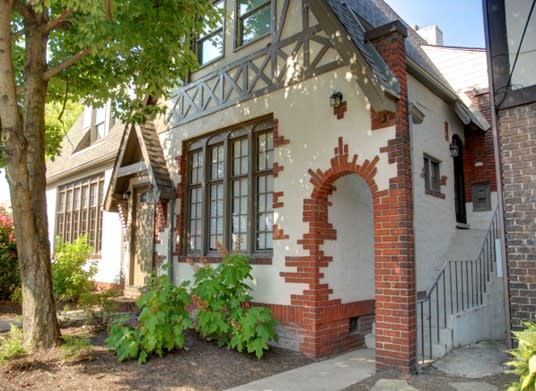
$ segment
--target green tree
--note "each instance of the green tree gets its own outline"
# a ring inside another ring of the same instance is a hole
[[[46,103],[68,100],[99,106],[112,97],[116,105],[116,115],[122,113],[124,121],[143,121],[145,117],[158,111],[154,100],[147,100],[147,96],[156,97],[166,96],[170,91],[196,64],[196,59],[190,48],[191,37],[199,35],[208,18],[214,24],[219,17],[209,0],[0,0],[0,128],[2,143],[2,153],[9,183],[22,284],[24,340],[32,349],[49,348],[57,343],[59,331],[52,291],[45,190],[45,107]]]

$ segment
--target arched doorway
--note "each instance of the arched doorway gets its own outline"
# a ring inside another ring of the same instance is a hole
[[[335,190],[329,197],[330,205],[328,211],[328,219],[336,233],[336,239],[325,241],[324,248],[326,255],[332,257],[333,260],[323,272],[325,276],[324,281],[330,286],[333,291],[331,298],[339,298],[344,303],[362,300],[373,300],[375,295],[374,286],[374,215],[371,192],[367,183],[358,174],[348,174],[338,179],[333,183]]]
[[[454,182],[455,202],[456,222],[462,224],[467,224],[466,206],[465,195],[464,175],[463,152],[463,144],[458,135],[453,135],[452,142],[453,147],[452,150],[454,169]]]

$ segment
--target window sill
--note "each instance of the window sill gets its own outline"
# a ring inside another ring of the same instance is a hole
[[[432,196],[437,198],[444,199],[446,198],[445,194],[441,193],[440,191],[436,191],[428,189],[426,189],[425,192],[425,194]]]
[[[204,258],[210,264],[217,264],[222,262],[222,256],[209,256],[191,255],[193,256],[185,255],[181,255],[178,259],[178,263],[188,263],[188,260],[190,260],[197,264],[201,263],[201,259]],[[272,265],[272,256],[258,256],[252,255],[249,263],[253,265]]]
[[[245,48],[258,42],[271,35],[272,34],[271,30],[270,32],[246,42],[236,46],[233,51],[235,53]],[[271,43],[271,40],[267,45],[268,47]]]
[[[200,67],[196,69],[193,73],[196,73],[205,69],[211,65],[215,64],[216,63],[224,58],[224,56],[223,54],[219,56],[204,63],[201,63],[198,58],[199,66]]]

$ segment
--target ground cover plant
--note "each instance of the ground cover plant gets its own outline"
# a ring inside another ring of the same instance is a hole
[[[201,266],[194,265],[195,272],[192,293],[192,300],[197,306],[196,329],[203,338],[216,341],[218,345],[255,354],[260,359],[268,348],[268,341],[277,341],[278,337],[275,331],[276,322],[270,309],[266,307],[251,306],[251,288],[246,282],[252,280],[251,272],[252,268],[249,262],[250,257],[236,253],[228,254],[226,250],[222,249],[223,261],[214,268],[205,263]]]
[[[132,319],[123,319],[112,324],[106,344],[108,348],[116,351],[119,361],[130,359],[137,359],[139,363],[145,363],[152,354],[162,355],[173,350],[183,348],[185,339],[184,333],[193,327],[203,339],[215,342],[219,346],[255,354],[259,360],[269,348],[268,342],[277,341],[278,337],[275,330],[276,322],[269,307],[251,306],[251,288],[246,282],[252,279],[249,257],[237,253],[230,254],[222,248],[222,262],[213,268],[205,262],[200,265],[191,264],[195,270],[193,283],[186,281],[177,287],[167,276],[154,277],[146,292],[140,297],[137,303],[140,313],[136,324],[132,324]],[[193,304],[195,308],[190,314],[188,309]]]
[[[512,383],[512,384],[508,389],[508,391],[536,390],[536,323],[530,321],[524,322],[524,330],[513,332],[514,336],[517,341],[517,347],[509,351],[509,353],[514,359],[506,363],[510,368],[507,372],[519,376],[519,380]]]
[[[186,307],[191,301],[185,285],[177,286],[170,281],[166,275],[158,277],[154,277],[149,289],[139,299],[137,303],[140,313],[137,325],[131,326],[127,325],[129,318],[113,323],[106,343],[107,347],[117,352],[119,361],[127,359],[137,359],[140,364],[145,363],[151,354],[156,354],[161,357],[165,353],[184,346],[185,341],[184,332],[193,326]]]

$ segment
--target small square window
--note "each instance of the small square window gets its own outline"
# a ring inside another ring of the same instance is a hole
[[[272,23],[271,0],[238,0],[237,4],[238,24],[238,29],[237,45],[242,46],[270,33],[271,31]]]
[[[204,32],[197,41],[196,46],[196,51],[200,65],[203,65],[222,57],[224,53],[224,27],[223,12],[225,4],[224,0],[214,1],[214,6],[221,16],[221,20],[219,20],[215,26],[211,28],[206,25]]]
[[[428,192],[441,192],[440,177],[441,179],[440,171],[440,161],[428,155],[424,155],[424,168],[425,190]]]

